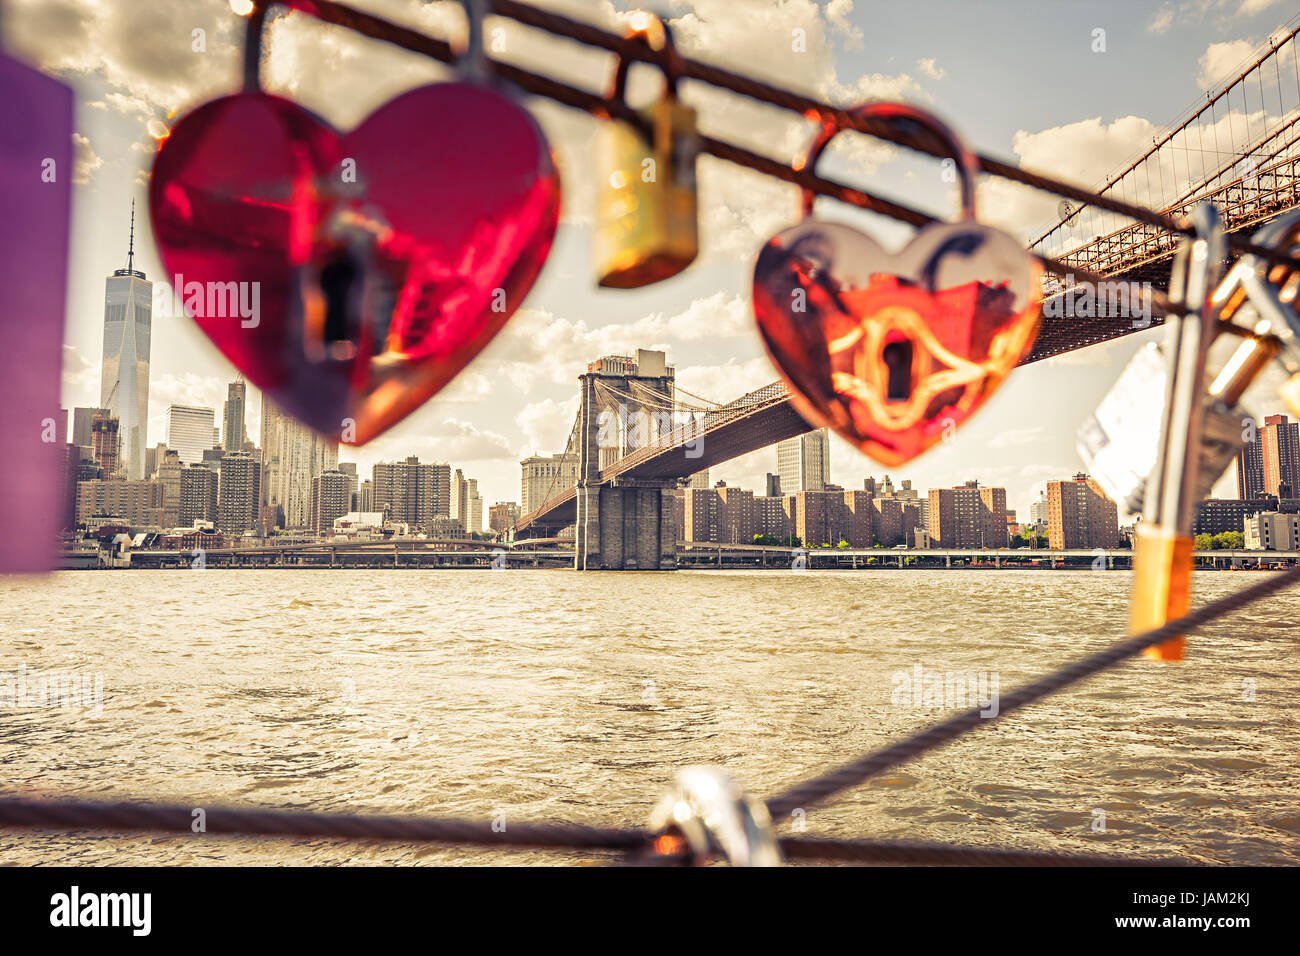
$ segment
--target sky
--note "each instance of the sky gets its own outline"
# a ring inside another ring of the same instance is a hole
[[[671,19],[680,49],[689,56],[848,106],[873,98],[908,100],[943,117],[977,151],[1092,188],[1125,164],[1224,77],[1235,75],[1260,44],[1296,11],[1283,0],[1172,0],[1168,2],[867,2],[856,0],[685,0],[649,5]],[[561,451],[577,406],[577,376],[596,356],[664,348],[684,388],[721,403],[779,378],[756,334],[748,296],[755,254],[768,237],[799,219],[798,190],[707,156],[699,160],[701,253],[695,265],[674,278],[634,292],[598,289],[590,247],[601,123],[560,105],[527,100],[547,135],[563,178],[560,230],[540,278],[504,331],[439,394],[404,421],[365,446],[340,448],[340,461],[356,461],[364,478],[374,462],[414,455],[465,470],[488,503],[520,499],[520,459]],[[73,85],[77,96],[75,189],[63,383],[64,407],[98,404],[105,276],[125,265],[130,203],[137,201],[136,266],[156,281],[164,278],[146,216],[148,174],[160,131],[206,100],[237,91],[244,23],[223,0],[6,0],[1,36],[8,51]],[[889,470],[833,437],[830,480],[857,489],[865,476],[911,479],[922,490],[975,480],[1008,489],[1008,503],[1023,519],[1048,480],[1067,478],[1082,468],[1074,434],[1137,348],[1158,332],[1145,332],[1018,369],[955,438],[900,468]],[[401,91],[454,77],[450,68],[295,13],[274,18],[265,40],[264,84],[347,130]],[[148,445],[164,441],[168,404],[220,406],[236,371],[185,317],[154,314]],[[818,167],[829,175],[938,215],[953,215],[956,196],[935,162],[847,133],[836,140]],[[795,115],[687,82],[681,99],[698,109],[700,129],[790,163],[806,147],[812,128]],[[591,90],[604,90],[613,57],[494,18],[486,28],[502,45],[501,58]],[[980,218],[1027,241],[1054,223],[1059,197],[985,179],[978,188]],[[438,36],[464,35],[459,5],[418,0],[354,0],[354,5]],[[892,248],[907,241],[911,228],[822,199],[816,214],[849,221]],[[759,490],[776,463],[770,447],[714,469],[710,478]],[[632,4],[558,0],[538,4],[617,30]],[[1273,377],[1252,389],[1246,404],[1257,416],[1280,411]],[[653,100],[660,82],[639,66],[629,85],[634,106]],[[257,436],[260,401],[251,398],[247,432]]]

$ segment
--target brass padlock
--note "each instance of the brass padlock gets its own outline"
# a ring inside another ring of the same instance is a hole
[[[595,233],[595,256],[600,287],[632,289],[668,278],[688,267],[698,253],[696,165],[700,142],[696,127],[696,111],[677,100],[678,58],[668,26],[652,15],[644,14],[628,33],[629,38],[640,38],[662,56],[661,63],[665,77],[665,92],[662,100],[639,112],[640,123],[611,119],[604,133],[608,177],[601,186]],[[609,99],[624,103],[629,62],[620,57]]]

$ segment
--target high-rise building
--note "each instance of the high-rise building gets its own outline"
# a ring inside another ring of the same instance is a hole
[[[147,444],[147,434],[151,330],[152,284],[142,271],[133,269],[134,207],[133,203],[127,267],[113,272],[106,280],[100,403],[118,422],[121,463],[128,479],[137,480],[144,477],[144,451]]]
[[[513,527],[520,517],[520,508],[515,502],[499,502],[492,505],[489,509],[489,530],[499,533],[507,532]]]
[[[373,468],[371,511],[385,513],[388,521],[429,527],[434,518],[450,517],[451,477],[449,464],[421,463],[415,455],[400,462],[377,462]]]
[[[166,415],[166,443],[168,448],[177,452],[182,462],[187,465],[201,463],[203,451],[214,446],[211,440],[215,414],[212,408],[193,406],[169,405]]]
[[[217,522],[219,515],[218,508],[219,474],[206,466],[191,464],[183,468],[181,474],[181,501],[177,525],[183,527],[194,527],[197,522]]]
[[[221,460],[218,493],[218,528],[228,534],[240,534],[258,529],[260,522],[260,512],[259,508],[261,467],[257,458],[245,452],[226,451]]]
[[[1041,526],[1046,526],[1048,522],[1048,502],[1046,492],[1040,494],[1039,499],[1031,504],[1030,509],[1030,524]]]
[[[111,478],[117,474],[121,466],[120,455],[120,439],[119,420],[101,408],[92,419],[91,449],[95,460],[99,463],[105,478]]]
[[[1300,423],[1292,422],[1284,415],[1272,415],[1266,417],[1263,425],[1258,429],[1254,440],[1246,443],[1235,459],[1235,470],[1238,500],[1251,501],[1264,494],[1285,498],[1300,497]]]
[[[336,469],[349,477],[349,499],[350,505],[349,510],[357,510],[356,505],[356,497],[359,485],[359,478],[357,470],[357,464],[354,462],[339,462]]]
[[[780,495],[772,496],[755,496],[756,534],[767,535],[783,540],[789,538],[793,532],[789,510],[788,499]]]
[[[763,496],[770,497],[777,497],[781,495],[780,479],[778,474],[766,473],[765,478],[765,488]]]
[[[707,542],[718,540],[718,496],[713,489],[686,488],[681,493],[684,505],[683,520],[679,533],[683,540]]]
[[[311,526],[317,535],[332,532],[335,520],[348,514],[351,494],[349,477],[346,473],[336,470],[328,470],[312,478]]]
[[[1284,415],[1268,415],[1257,436],[1261,454],[1264,492],[1281,497],[1300,497],[1300,423],[1292,422]]]
[[[225,451],[243,451],[247,438],[246,423],[247,387],[241,375],[233,382],[228,385],[228,396],[223,408],[223,425],[222,446]]]
[[[548,499],[562,493],[576,485],[578,476],[579,462],[577,457],[559,454],[550,456],[534,456],[521,461],[522,474],[521,489],[521,511],[526,515],[536,510]]]
[[[928,511],[928,532],[932,543],[938,548],[1003,548],[1008,545],[1006,495],[1006,488],[981,488],[977,481],[968,481],[964,485],[948,489],[933,489],[929,492]]]
[[[1081,472],[1068,481],[1052,481],[1047,484],[1046,495],[1048,503],[1048,541],[1051,548],[1111,549],[1118,547],[1119,541],[1117,504],[1107,496],[1099,483]]]
[[[279,414],[271,430],[273,449],[263,449],[258,464],[259,472],[265,471],[270,487],[264,498],[266,507],[279,508],[285,528],[294,529],[311,527],[312,479],[325,471],[337,469],[338,441],[324,437],[286,414]]]
[[[702,488],[706,489],[710,487],[709,478],[709,471],[706,469],[690,476],[687,485],[690,488]]]
[[[168,449],[163,454],[152,477],[162,485],[163,490],[161,506],[164,514],[160,523],[164,528],[172,528],[180,525],[180,517],[182,493],[182,478],[184,465],[176,451]]]
[[[720,484],[713,490],[718,498],[716,523],[717,531],[717,540],[724,543],[751,544],[758,528],[755,498],[752,491]]]
[[[777,443],[777,467],[781,493],[788,496],[804,491],[822,491],[829,480],[829,439],[827,430],[823,428]]]
[[[72,414],[72,432],[70,442],[79,447],[91,446],[92,441],[92,421],[94,416],[105,412],[99,408],[75,407]]]
[[[96,516],[105,515],[122,516],[131,527],[156,527],[161,529],[163,525],[162,484],[156,481],[115,479],[82,481],[77,485],[77,524],[87,525]]]
[[[478,492],[477,479],[465,478],[458,469],[451,482],[449,506],[450,516],[460,521],[465,531],[478,533],[482,532],[482,501]]]
[[[360,483],[357,493],[356,511],[360,513],[374,513],[374,497],[373,490],[374,488],[372,479],[366,479]]]

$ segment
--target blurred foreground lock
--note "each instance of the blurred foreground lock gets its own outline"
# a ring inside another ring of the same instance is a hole
[[[40,572],[53,568],[59,530],[74,519],[75,460],[67,460],[67,421],[60,403],[60,390],[72,175],[73,98],[71,89],[4,55],[0,59],[0,198],[0,212],[6,225],[0,244],[0,288],[5,289],[5,307],[0,313],[0,408],[0,526],[5,530],[0,549],[0,572]]]
[[[671,277],[686,268],[698,254],[697,205],[695,164],[699,149],[695,110],[682,104],[677,97],[676,53],[668,26],[647,13],[628,35],[643,38],[652,50],[664,54],[665,92],[662,99],[640,113],[643,130],[623,120],[612,120],[604,130],[608,177],[601,187],[595,236],[595,256],[600,286],[611,288],[637,288]],[[624,103],[629,62],[619,58],[611,98]]]

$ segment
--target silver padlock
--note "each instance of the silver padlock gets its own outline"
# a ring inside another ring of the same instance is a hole
[[[1121,503],[1132,515],[1143,511],[1147,479],[1154,469],[1160,440],[1161,416],[1167,389],[1167,364],[1161,343],[1148,343],[1136,353],[1092,415],[1080,426],[1076,446],[1091,475],[1115,502]],[[1198,500],[1205,498],[1243,446],[1243,420],[1250,415],[1242,408],[1210,394],[1207,387],[1195,492]]]
[[[702,865],[719,856],[734,866],[780,866],[782,860],[766,805],[748,795],[728,776],[718,768],[695,766],[680,771],[651,814],[649,828],[651,833],[682,838],[694,865]]]

